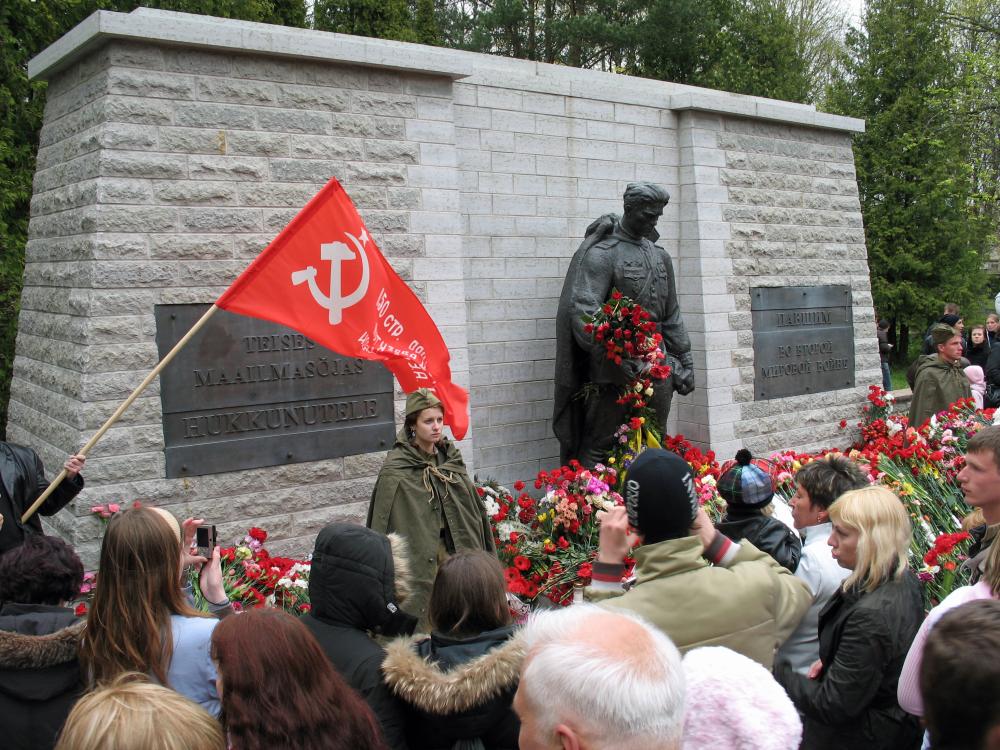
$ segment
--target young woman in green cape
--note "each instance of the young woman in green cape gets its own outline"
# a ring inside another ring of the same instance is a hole
[[[458,448],[443,434],[444,410],[440,400],[428,389],[420,389],[408,395],[404,425],[383,464],[370,503],[367,526],[382,533],[394,532],[405,537],[408,543],[413,578],[412,593],[407,602],[407,611],[420,618],[420,628],[426,628],[429,596],[439,563],[455,552],[469,548],[496,552],[489,521]]]

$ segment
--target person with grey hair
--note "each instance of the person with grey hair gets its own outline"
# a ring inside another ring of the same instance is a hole
[[[615,443],[615,432],[626,420],[627,407],[618,403],[623,388],[642,375],[650,365],[639,358],[608,360],[604,346],[586,328],[585,318],[595,315],[616,290],[645,309],[662,337],[660,345],[673,372],[666,380],[654,381],[648,403],[656,414],[656,426],[664,432],[674,390],[685,396],[695,389],[690,340],[680,313],[671,258],[665,249],[655,244],[659,236],[655,227],[670,197],[668,191],[652,183],[632,183],[624,191],[624,216],[604,215],[589,226],[585,239],[571,260],[560,297],[556,319],[556,352],[553,430],[560,443],[562,463],[575,458],[589,467],[606,460]]]
[[[594,605],[580,604],[563,609],[536,613],[519,635],[526,655],[513,705],[521,721],[520,750],[539,750],[556,747],[566,750],[605,750],[627,747],[631,750],[680,750],[683,730],[685,693],[684,674],[679,651],[666,635],[632,612],[611,612]]]

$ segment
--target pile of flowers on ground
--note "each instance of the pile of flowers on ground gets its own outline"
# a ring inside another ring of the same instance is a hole
[[[526,602],[538,604],[544,600],[559,605],[570,604],[576,588],[590,583],[592,565],[598,551],[598,530],[597,513],[623,503],[622,497],[616,490],[621,474],[613,465],[598,465],[590,471],[573,460],[570,465],[537,474],[534,484],[537,497],[526,491],[523,481],[514,482],[514,492],[492,481],[478,485],[478,491],[490,519],[500,560],[504,564],[508,591]],[[726,506],[715,488],[720,469],[713,452],[704,453],[681,436],[666,438],[663,447],[679,454],[691,465],[700,502],[717,520]],[[609,464],[619,463],[622,472],[627,471],[631,458],[609,458]],[[633,561],[628,558],[626,578],[630,574]]]
[[[955,558],[945,562],[962,562],[968,547],[968,535],[961,535],[963,518],[971,512],[957,481],[957,475],[964,466],[964,457],[969,439],[982,428],[993,424],[995,413],[994,409],[976,410],[972,399],[964,399],[916,427],[909,425],[906,416],[894,413],[892,397],[877,386],[871,386],[860,424],[862,438],[849,450],[849,455],[866,467],[872,480],[888,487],[900,497],[910,514],[914,531],[910,558],[911,566],[924,581],[927,604],[934,605],[955,587],[967,583],[968,574],[956,566],[947,568],[927,560],[937,558],[944,548]]]
[[[311,563],[307,561],[270,555],[264,545],[267,538],[267,531],[254,526],[234,547],[223,547],[220,551],[224,587],[235,609],[270,607],[283,609],[293,614],[302,614],[310,610],[308,585]],[[201,599],[198,583],[198,571],[192,570],[190,574],[197,604],[207,610],[207,606]]]
[[[933,606],[957,586],[967,584],[968,574],[960,567],[968,549],[969,535],[962,531],[962,519],[970,512],[955,477],[964,465],[964,454],[970,436],[994,421],[994,410],[976,410],[969,398],[917,427],[909,426],[906,416],[894,413],[893,395],[871,385],[859,426],[861,438],[850,447],[812,452],[778,451],[769,457],[776,496],[786,501],[795,493],[795,473],[806,464],[831,453],[843,454],[856,461],[874,483],[886,485],[900,497],[911,517],[914,531],[909,563],[923,583],[927,606]],[[645,426],[632,416],[618,431],[618,445],[606,464],[589,472],[578,464],[539,474],[534,486],[545,493],[539,500],[524,490],[523,482],[514,483],[516,495],[493,482],[479,488],[492,522],[500,558],[507,568],[508,591],[535,605],[544,598],[561,605],[571,602],[573,587],[589,583],[591,563],[596,556],[598,535],[594,509],[605,502],[621,503],[615,485],[647,443],[635,438]],[[725,503],[715,487],[721,470],[712,450],[704,453],[681,436],[662,436],[662,447],[677,453],[691,465],[701,504],[716,522],[725,512]],[[592,481],[597,481],[595,494],[586,490]],[[629,300],[613,300],[628,307]]]
[[[268,535],[265,529],[253,527],[231,547],[219,547],[224,587],[230,600],[237,611],[250,608],[269,607],[280,608],[298,616],[311,610],[308,588],[311,561],[272,556],[264,546]],[[96,570],[85,573],[79,596],[71,604],[79,617],[86,614],[98,583]],[[208,604],[201,594],[198,581],[199,570],[188,571],[195,607],[208,612]],[[93,506],[90,511],[106,524],[113,515],[122,509],[119,504],[112,503]],[[131,507],[141,507],[141,502],[135,501]]]
[[[492,524],[499,557],[504,566],[508,590],[526,601],[533,602],[543,598],[555,604],[567,604],[572,600],[574,586],[589,583],[592,563],[597,551],[598,532],[597,513],[623,503],[622,497],[613,488],[617,480],[617,472],[612,468],[598,464],[591,472],[574,461],[571,465],[537,475],[534,486],[542,495],[538,499],[526,492],[524,482],[515,482],[516,499],[510,491],[491,482],[479,487],[479,493],[484,502]]]

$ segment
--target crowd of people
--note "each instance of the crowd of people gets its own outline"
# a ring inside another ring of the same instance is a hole
[[[910,424],[916,426],[960,399],[972,398],[977,409],[1000,407],[1000,295],[997,296],[997,311],[988,314],[983,323],[968,327],[957,304],[945,304],[941,317],[926,330],[921,343],[921,354],[909,365],[906,375],[907,384],[913,390],[908,417]],[[880,318],[876,324],[884,391],[893,391],[890,361],[893,346],[889,340],[890,322]]]
[[[367,526],[332,522],[317,535],[309,582],[311,612],[300,619],[274,608],[234,612],[223,585],[218,547],[202,556],[192,542],[200,519],[177,519],[163,509],[136,506],[117,513],[108,522],[100,553],[99,584],[85,619],[65,605],[79,592],[84,567],[69,544],[20,523],[0,561],[0,723],[5,747],[67,750],[320,748],[418,750],[535,748],[708,750],[718,748],[908,750],[1000,750],[1000,426],[985,428],[970,439],[958,482],[982,518],[968,562],[972,584],[958,588],[926,616],[919,584],[906,559],[913,531],[907,511],[891,490],[873,485],[849,458],[831,454],[800,469],[789,506],[774,497],[768,470],[744,450],[724,468],[717,485],[729,507],[717,527],[699,505],[689,465],[673,452],[647,448],[631,465],[623,486],[624,505],[603,512],[587,601],[521,616],[511,604],[484,511],[455,446],[443,434],[443,407],[430,391],[410,394],[404,427],[376,485]],[[0,480],[5,521],[46,485],[37,456],[0,442],[0,454],[22,457],[13,472],[31,469],[30,490],[9,471]],[[187,571],[194,566],[207,612],[195,608]],[[67,461],[80,485],[81,456]]]

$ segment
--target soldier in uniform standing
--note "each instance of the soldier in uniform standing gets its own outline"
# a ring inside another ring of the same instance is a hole
[[[616,289],[646,309],[658,324],[672,377],[654,383],[654,392],[648,401],[656,414],[658,429],[664,431],[674,389],[683,396],[695,389],[689,338],[680,315],[671,258],[655,241],[659,238],[655,226],[670,198],[666,190],[651,183],[630,183],[624,194],[624,214],[620,220],[613,216],[602,217],[589,226],[586,238],[573,257],[561,293],[556,321],[557,337],[553,430],[560,443],[563,464],[575,458],[588,467],[605,460],[614,445],[614,433],[626,419],[626,408],[616,403],[623,387],[638,376],[647,365],[639,359],[628,359],[617,365],[606,358],[604,347],[584,330],[584,316],[593,316]]]

